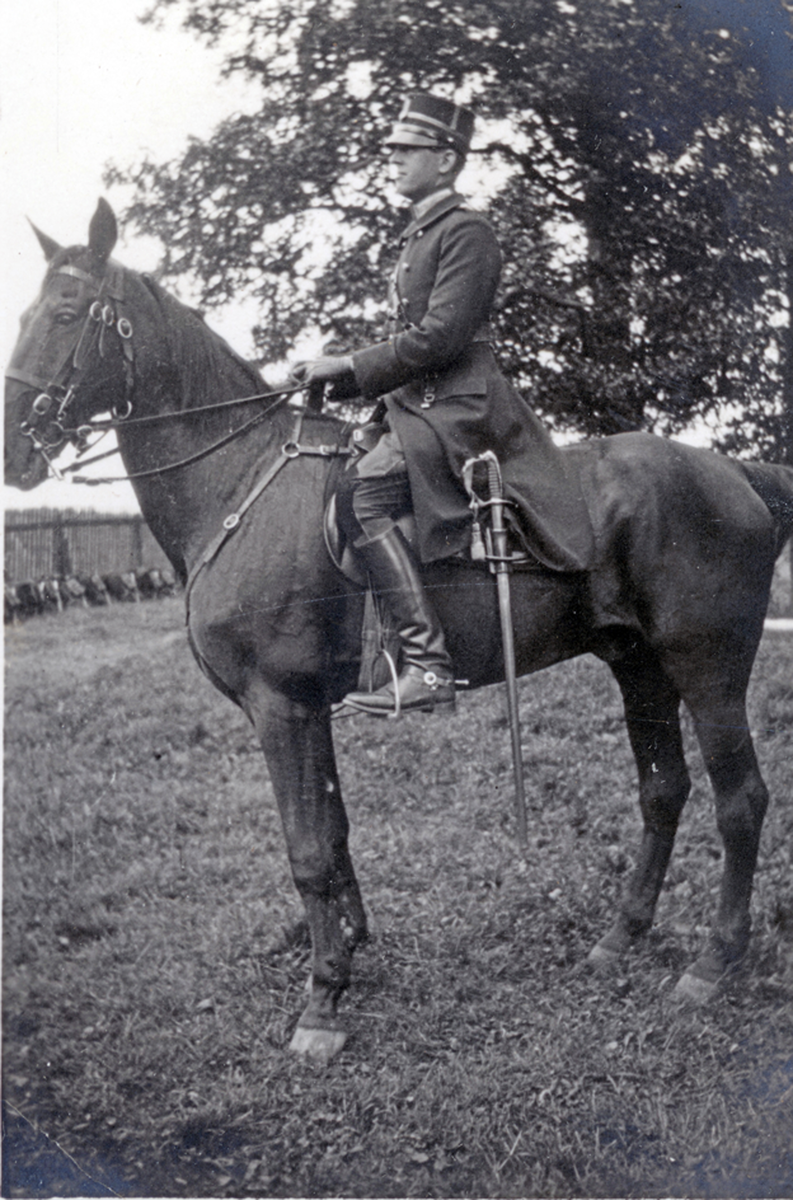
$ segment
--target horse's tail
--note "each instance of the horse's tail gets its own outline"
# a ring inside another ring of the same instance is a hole
[[[777,539],[777,552],[778,554],[793,532],[793,467],[783,465],[741,461],[740,465],[751,487],[763,501],[770,512],[774,521]]]

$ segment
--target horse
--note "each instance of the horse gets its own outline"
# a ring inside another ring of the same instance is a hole
[[[27,491],[43,481],[67,442],[85,451],[92,428],[116,428],[120,454],[147,523],[185,587],[188,640],[202,670],[249,717],[263,749],[281,815],[292,876],[305,908],[312,949],[308,999],[295,1027],[290,1049],[325,1062],[342,1048],[348,1034],[337,1005],[350,980],[353,952],[367,937],[367,919],[348,847],[348,825],[332,747],[332,709],[358,680],[365,588],[341,574],[322,535],[325,489],[343,469],[346,442],[342,420],[267,392],[263,377],[190,310],[148,277],[125,268],[111,258],[118,231],[112,208],[101,198],[89,226],[88,244],[65,249],[36,229],[48,265],[41,292],[24,316],[6,381],[6,482]],[[588,573],[513,572],[511,580],[517,671],[523,675],[588,652],[607,663],[621,688],[629,737],[638,770],[643,831],[635,865],[610,926],[588,956],[595,967],[618,961],[650,928],[690,785],[679,728],[681,702],[690,712],[713,787],[724,858],[720,897],[706,946],[675,986],[678,997],[706,1000],[744,957],[750,938],[750,895],[768,794],[757,763],[746,716],[746,692],[766,613],[774,561],[793,528],[793,468],[744,462],[647,434],[630,432],[564,448],[587,498],[597,543],[597,558]],[[496,584],[491,573],[459,558],[422,568],[444,628],[457,675],[475,689],[505,678]]]

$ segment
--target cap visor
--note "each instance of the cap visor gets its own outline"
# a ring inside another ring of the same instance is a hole
[[[396,128],[382,143],[387,146],[404,146],[434,148],[439,146],[438,140],[427,134]]]

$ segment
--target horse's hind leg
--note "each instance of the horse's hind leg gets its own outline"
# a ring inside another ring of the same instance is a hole
[[[251,684],[243,704],[259,735],[282,817],[292,874],[306,909],[312,944],[312,964],[308,1005],[300,1017],[290,1049],[325,1062],[342,1048],[347,1036],[336,1015],[339,997],[349,984],[353,949],[366,938],[366,917],[348,849],[348,822],[342,800],[331,737],[330,712],[291,700],[257,680]]]
[[[623,694],[627,726],[639,776],[639,796],[644,826],[636,867],[627,882],[616,921],[609,931],[590,952],[589,961],[593,966],[602,966],[614,961],[650,928],[672,850],[680,814],[688,797],[690,782],[684,759],[679,718],[680,697],[652,653],[638,645],[619,661],[610,664]]]
[[[748,725],[743,688],[740,696],[724,697],[725,688],[714,685],[710,692],[700,684],[694,697],[686,695],[686,702],[692,713],[706,766],[714,789],[718,827],[723,841],[725,856],[718,911],[706,950],[677,984],[676,996],[701,1001],[706,1000],[747,951],[750,933],[750,899],[763,821],[768,803],[768,792],[759,770]]]

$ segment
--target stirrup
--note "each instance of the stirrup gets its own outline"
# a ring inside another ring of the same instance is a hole
[[[389,717],[395,717],[399,716],[401,709],[400,699],[398,689],[398,673],[395,658],[386,647],[382,646],[379,653],[384,657],[388,666],[396,697],[395,712],[383,714]],[[331,707],[331,718],[338,718],[364,711],[352,704],[348,704],[346,698]]]
[[[432,669],[424,670],[416,663],[409,663],[401,677],[395,677],[392,682],[374,692],[354,692],[345,697],[344,706],[367,715],[394,718],[404,711],[417,711],[430,712],[453,709],[455,705],[455,681],[453,677],[442,678]],[[414,690],[418,687],[426,689],[425,694],[420,692],[406,703],[402,694],[402,690]],[[434,695],[439,691],[446,693],[436,700]]]
[[[399,693],[399,678],[395,658],[384,646],[383,653],[391,674],[391,678],[394,690],[395,700],[395,708],[393,714],[388,714],[395,718],[399,716],[401,711],[401,699]]]

